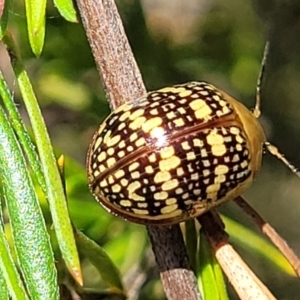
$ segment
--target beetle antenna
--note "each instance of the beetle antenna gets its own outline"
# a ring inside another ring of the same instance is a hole
[[[253,115],[257,118],[260,116],[261,112],[260,108],[261,104],[261,85],[263,80],[267,58],[269,51],[269,41],[267,41],[265,45],[262,61],[261,63],[261,67],[257,81],[256,92],[256,101],[255,106],[253,111]]]
[[[276,157],[281,161],[282,161],[284,165],[290,169],[296,176],[300,177],[300,171],[286,159],[282,153],[280,152],[279,151],[277,147],[268,142],[264,142],[266,143],[264,144],[266,148],[269,152],[270,153]]]
[[[265,46],[262,60],[261,67],[257,82],[256,93],[256,102],[255,107],[253,111],[253,115],[257,118],[260,116],[261,112],[260,108],[261,104],[261,85],[263,80],[267,58],[269,51],[269,41],[267,41]],[[265,142],[264,145],[268,152],[277,158],[293,173],[298,177],[300,178],[300,171],[292,164],[285,158],[284,154],[279,151],[277,147],[273,145],[269,142]]]

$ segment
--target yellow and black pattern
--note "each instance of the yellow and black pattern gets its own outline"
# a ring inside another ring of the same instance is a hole
[[[88,170],[90,186],[94,194],[101,204],[113,213],[138,223],[169,224],[185,220],[198,215],[212,207],[218,205],[234,195],[234,190],[251,176],[249,165],[251,158],[249,147],[242,125],[232,105],[224,99],[215,87],[205,82],[191,82],[186,84],[178,85],[151,92],[145,97],[139,99],[132,103],[122,105],[107,118],[96,133],[90,148],[88,162]]]

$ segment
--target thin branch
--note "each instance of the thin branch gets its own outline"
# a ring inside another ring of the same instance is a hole
[[[110,102],[111,107],[114,108],[129,100],[138,98],[144,95],[146,92],[141,75],[131,50],[119,15],[117,9],[113,0],[77,0],[77,3],[90,45],[104,85],[107,96]],[[162,281],[168,299],[201,299],[196,284],[196,280],[187,263],[187,253],[181,249],[185,249],[179,225],[168,228],[163,228],[151,226],[147,227],[159,268]],[[170,269],[169,261],[176,262],[176,269]],[[176,289],[176,293],[172,292]]]
[[[155,254],[157,263],[159,267],[160,275],[163,282],[168,284],[164,286],[168,299],[176,299],[180,300],[187,299],[201,299],[201,296],[198,290],[196,279],[194,274],[190,267],[180,227],[176,224],[171,227],[161,227],[149,226],[147,227],[149,236],[152,243],[153,250]]]
[[[224,230],[224,226],[218,214],[214,211],[205,214],[197,218],[202,226],[215,253],[215,255],[220,265],[234,288],[241,299],[246,300],[254,299],[267,300],[271,300],[276,299],[262,282],[261,282],[228,242],[228,235]]]
[[[261,230],[265,234],[287,259],[293,268],[298,277],[300,278],[300,260],[295,253],[289,246],[285,240],[277,233],[275,229],[260,216],[242,197],[238,197],[235,202],[253,221]]]
[[[127,101],[138,98],[146,94],[146,90],[139,69],[135,60],[126,35],[118,12],[115,4],[113,0],[104,0],[100,1],[94,0],[77,0],[77,3],[90,45],[105,89],[106,95],[113,110]]]

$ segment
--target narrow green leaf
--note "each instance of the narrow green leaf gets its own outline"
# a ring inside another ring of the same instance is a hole
[[[3,39],[8,49],[8,52],[11,58],[13,70],[14,70],[17,80],[30,120],[35,138],[45,180],[47,189],[47,197],[57,238],[62,255],[70,272],[76,281],[82,286],[82,277],[78,254],[75,242],[73,231],[69,217],[66,198],[64,192],[63,186],[56,160],[47,130],[35,95],[31,84],[22,62],[18,51],[11,36],[7,33]]]
[[[62,16],[67,20],[71,22],[77,22],[77,18],[76,13],[72,0],[54,0],[54,3],[57,8]]]
[[[9,17],[9,12],[11,8],[11,4],[12,4],[11,0],[2,0],[3,3],[4,1],[4,7],[2,12],[0,12],[1,13],[0,20],[0,40],[2,39],[6,31],[8,19]]]
[[[4,276],[3,275],[2,271],[1,270],[0,279],[0,299],[5,300],[9,300],[8,290],[7,287]]]
[[[120,274],[117,268],[104,250],[97,244],[82,233],[76,230],[76,239],[79,251],[84,257],[88,258],[91,263],[96,267],[105,283],[110,287],[110,291],[114,293],[121,294],[123,295],[124,293],[122,284]]]
[[[33,171],[33,176],[35,176],[43,191],[46,195],[46,186],[44,177],[41,168],[37,153],[36,153],[34,144],[32,142],[19,113],[17,109],[12,96],[7,86],[3,77],[2,73],[0,71],[0,91],[1,97],[6,108],[12,125],[25,152],[27,156],[30,165]]]
[[[46,0],[25,0],[26,13],[27,23],[27,27],[30,45],[33,52],[36,56],[40,55],[42,51],[44,43],[45,31],[45,22],[46,4]]]
[[[1,280],[0,285],[1,283],[1,291],[0,293],[1,299],[8,299],[7,294],[6,285],[8,287],[10,294],[14,300],[29,300],[22,282],[10,252],[9,246],[6,240],[5,235],[1,225],[0,234],[0,262]],[[2,280],[5,279],[5,283],[4,280]]]
[[[42,300],[46,299],[53,300],[58,299],[58,291],[55,264],[49,238],[43,216],[34,189],[32,182],[26,167],[26,163],[19,145],[1,106],[0,109],[0,173],[1,179],[12,231],[13,240],[21,270],[27,286],[28,292],[33,299]]]
[[[0,299],[5,300],[9,300],[7,285],[5,280],[3,272],[1,266],[0,268]],[[2,259],[1,255],[0,258],[1,259]]]
[[[242,225],[242,224],[236,222],[228,218],[222,214],[222,218],[230,235],[231,239],[232,239],[239,243],[242,247],[250,249],[255,252],[269,261],[280,270],[292,276],[296,276],[294,271],[286,259],[276,247],[272,245],[269,241],[258,235],[258,234]]]
[[[229,300],[226,284],[224,278],[222,269],[219,264],[214,254],[213,256],[213,267],[215,279],[217,286],[217,287],[219,294],[219,300]]]
[[[9,297],[7,284],[8,283],[12,292],[11,294],[15,297],[19,290],[23,293],[21,296],[26,295],[25,288],[21,280],[17,271],[17,267],[15,265],[11,254],[9,250],[8,242],[5,235],[4,227],[4,223],[2,214],[2,210],[0,208],[0,238],[1,242],[0,249],[1,247],[0,254],[0,299],[5,300],[9,300]],[[2,200],[3,196],[0,188],[1,193],[0,194],[0,207],[2,207]],[[14,283],[17,283],[16,288],[14,284]],[[17,291],[14,291],[15,287]],[[2,263],[4,265],[1,265],[1,261]],[[9,268],[11,272],[8,271]],[[9,275],[12,274],[12,277]],[[6,281],[7,278],[7,282]]]
[[[196,270],[197,258],[196,260],[197,253],[198,237],[195,225],[195,221],[193,219],[188,221],[185,224],[185,236],[187,252],[189,257],[190,264],[194,271]]]
[[[215,277],[214,270],[214,262],[213,257],[212,250],[209,244],[205,235],[201,229],[200,232],[200,237],[199,260],[199,271],[198,276],[201,280],[204,298],[206,300],[211,300],[220,299],[219,294],[218,288],[218,284]]]
[[[2,268],[0,264],[0,299],[5,300],[9,300],[8,288],[7,285],[4,274],[5,270],[4,265]],[[8,253],[8,249],[7,247],[8,243],[5,237],[3,228],[4,228],[2,216],[1,217],[0,227],[1,242],[5,249],[4,251],[6,252],[7,251]],[[11,264],[12,260],[10,261],[2,262],[5,263],[3,264],[8,263],[8,267],[17,270],[17,268],[13,265],[15,264]],[[3,253],[0,250],[0,258],[1,262],[4,258],[5,260],[4,255],[1,255]],[[17,281],[19,281],[20,283],[20,281],[19,277]],[[23,286],[24,292],[25,290]],[[8,258],[7,254],[6,255]],[[1,204],[1,200],[0,202]],[[1,249],[1,245],[0,247]]]

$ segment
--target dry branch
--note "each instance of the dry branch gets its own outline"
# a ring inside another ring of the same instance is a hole
[[[297,275],[300,279],[300,260],[295,253],[289,246],[285,240],[277,233],[275,229],[260,216],[242,197],[238,197],[235,202],[253,221],[261,230],[272,242],[281,252],[287,259]]]
[[[113,0],[76,0],[90,45],[108,98],[110,102],[111,107],[115,108],[129,99],[135,99],[143,96],[146,92],[139,69],[134,58],[130,47],[119,15],[117,9]],[[162,281],[168,299],[201,299],[196,283],[195,277],[188,265],[188,260],[179,226],[178,225],[168,228],[163,228],[156,226],[148,226],[148,230],[159,268]],[[170,262],[174,263],[175,269],[171,267]]]
[[[198,218],[199,221],[215,253],[215,255],[220,265],[227,276],[230,282],[241,299],[246,300],[258,299],[263,300],[272,300],[276,299],[267,288],[256,276],[228,242],[228,235],[224,230],[224,226],[218,214],[214,211],[205,214]]]

